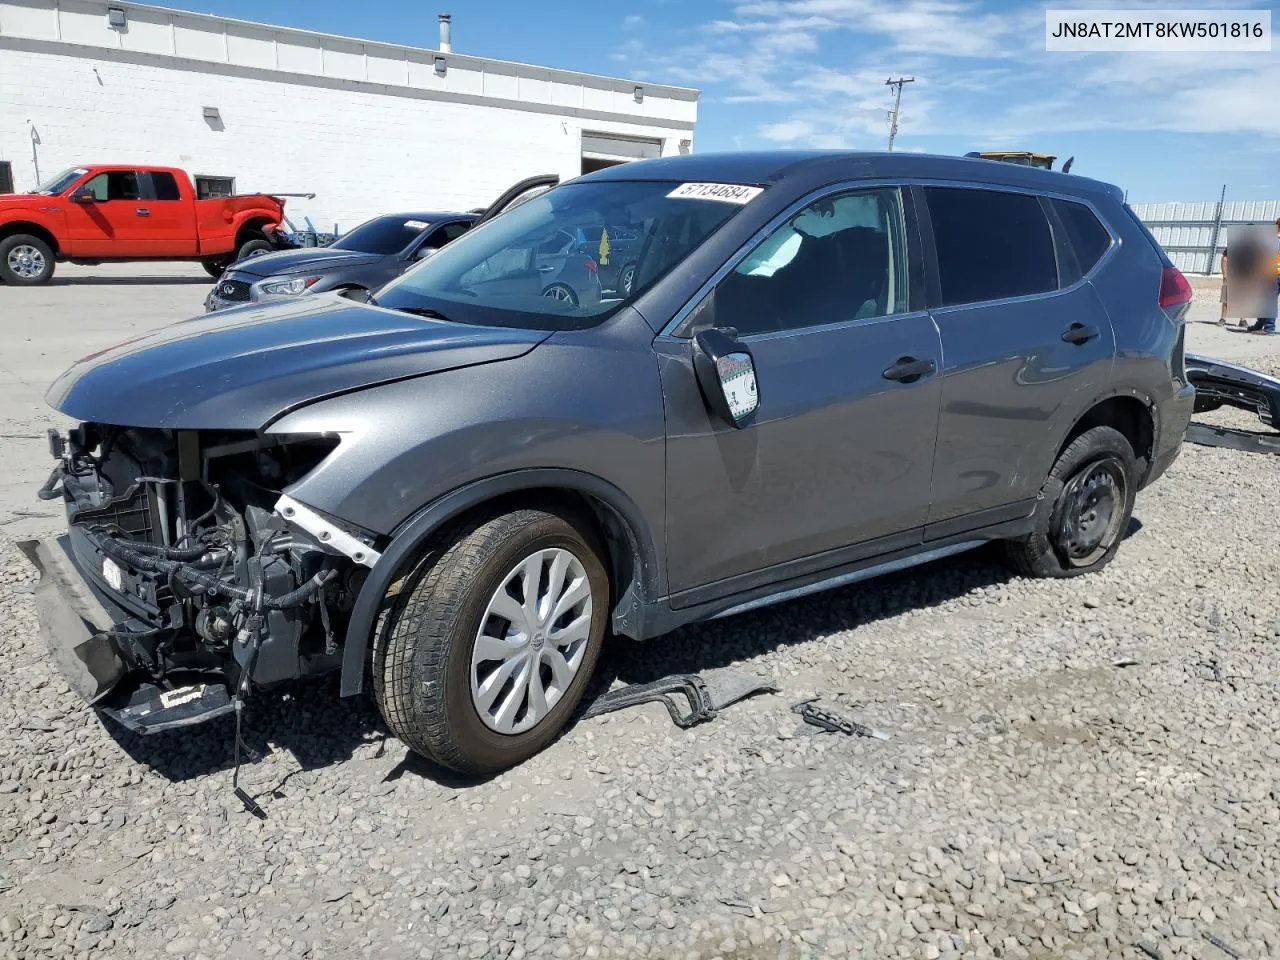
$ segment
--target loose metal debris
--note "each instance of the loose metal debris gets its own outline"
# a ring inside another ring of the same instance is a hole
[[[792,712],[799,714],[804,722],[830,732],[839,732],[851,736],[856,735],[881,740],[889,740],[888,734],[881,731],[822,709],[816,706],[818,697],[792,705]]]
[[[601,695],[582,713],[582,720],[649,702],[662,702],[676,726],[684,729],[711,720],[725,707],[757,692],[777,692],[779,688],[772,682],[732,669],[717,669],[698,674],[676,674],[646,683],[632,684]],[[683,711],[675,698],[679,694],[687,700],[688,708]]]

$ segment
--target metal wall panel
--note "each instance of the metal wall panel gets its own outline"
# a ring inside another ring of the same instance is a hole
[[[1221,254],[1227,243],[1230,228],[1239,225],[1271,224],[1280,218],[1280,200],[1241,200],[1222,203],[1220,213],[1215,201],[1191,202],[1135,203],[1130,206],[1165,250],[1173,264],[1185,273],[1219,273]]]

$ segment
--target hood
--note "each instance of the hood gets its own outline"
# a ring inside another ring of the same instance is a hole
[[[455,368],[519,357],[550,336],[549,332],[473,326],[426,319],[325,294],[303,300],[217,312],[162,328],[83,358],[62,374],[50,387],[45,398],[58,411],[78,420],[126,426],[189,429],[260,429],[288,411],[323,398],[383,383]]]
[[[59,203],[59,198],[40,194],[0,194],[0,212],[12,209],[23,209],[50,205]]]
[[[382,255],[328,248],[300,248],[261,255],[233,263],[228,269],[237,273],[262,277],[295,274],[314,270],[318,272],[344,267],[372,264],[384,259]]]

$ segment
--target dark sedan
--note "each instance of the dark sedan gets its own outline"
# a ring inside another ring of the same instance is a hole
[[[362,224],[328,247],[294,249],[251,257],[231,264],[206,297],[206,312],[248,303],[329,291],[364,293],[377,289],[466,232],[478,218],[470,213],[406,213],[377,217]]]

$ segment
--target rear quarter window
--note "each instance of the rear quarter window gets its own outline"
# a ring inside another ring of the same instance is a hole
[[[1088,274],[1110,247],[1112,240],[1108,231],[1089,207],[1081,203],[1059,199],[1050,199],[1051,203],[1064,229],[1071,247],[1074,252],[1081,274]]]
[[[945,187],[924,188],[933,229],[943,307],[1045,293],[1058,289],[1058,271],[1050,226],[1037,196],[993,190]]]

